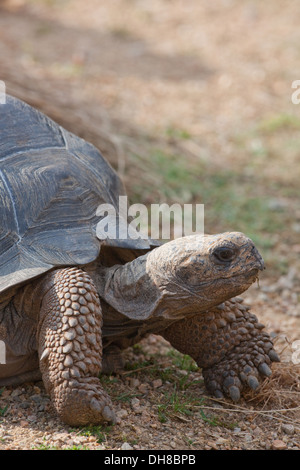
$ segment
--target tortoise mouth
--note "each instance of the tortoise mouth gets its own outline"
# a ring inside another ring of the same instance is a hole
[[[259,270],[258,268],[254,268],[252,269],[247,273],[246,274],[247,279],[249,279],[249,281],[252,277],[253,278],[253,282],[257,280],[259,277]]]
[[[258,280],[259,278],[259,270],[258,268],[254,268],[248,271],[249,272],[235,274],[231,276],[227,277],[220,277],[219,280],[224,282],[226,280],[231,283],[232,281],[236,280],[237,284],[243,284],[243,283],[247,284],[251,284]]]

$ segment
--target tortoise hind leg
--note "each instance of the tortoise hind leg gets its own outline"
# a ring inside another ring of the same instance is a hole
[[[65,268],[50,273],[46,279],[46,293],[43,298],[38,331],[38,342],[41,372],[46,389],[50,396],[55,409],[61,420],[70,425],[78,425],[95,424],[104,421],[114,421],[114,415],[110,398],[103,389],[98,376],[101,370],[102,354],[102,340],[101,335],[102,317],[100,301],[93,282],[87,273],[77,268]]]
[[[104,348],[103,355],[101,372],[108,375],[120,373],[124,368],[125,363],[124,358],[123,358],[121,349],[117,346],[113,345],[111,345],[106,348]]]
[[[25,383],[26,382],[36,382],[41,380],[42,378],[41,373],[39,369],[36,369],[36,370],[24,372],[25,373],[14,376],[5,378],[0,378],[0,387],[5,386],[17,386]]]

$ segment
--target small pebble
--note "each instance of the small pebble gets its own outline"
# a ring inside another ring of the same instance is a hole
[[[272,443],[272,449],[275,450],[285,450],[287,448],[287,444],[281,440],[274,440]]]
[[[25,420],[21,420],[20,422],[20,426],[23,427],[28,427],[29,426],[29,422]]]
[[[128,414],[127,410],[123,409],[122,409],[118,411],[117,412],[116,414],[117,418],[123,419],[127,417],[128,415]]]
[[[148,389],[148,385],[143,383],[139,385],[138,390],[142,393],[144,394],[147,393]]]
[[[289,435],[293,435],[295,431],[295,429],[293,425],[291,424],[282,424],[281,428],[284,433]]]
[[[153,380],[152,385],[154,389],[161,387],[163,383],[161,379],[155,379],[157,380]]]
[[[122,444],[121,449],[122,450],[133,450],[133,447],[128,443],[126,442]]]
[[[246,442],[251,442],[252,440],[252,435],[250,433],[246,433],[248,434],[245,434],[244,438]]]
[[[135,388],[136,388],[140,385],[140,381],[138,379],[134,378],[133,378],[131,379],[130,380],[130,387]]]
[[[136,398],[132,398],[131,402],[131,406],[135,406],[140,404],[140,400],[139,399],[135,397]]]
[[[221,445],[228,444],[229,442],[229,440],[225,438],[219,437],[215,442],[216,445]]]

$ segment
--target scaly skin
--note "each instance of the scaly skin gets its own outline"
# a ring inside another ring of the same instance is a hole
[[[67,268],[55,271],[48,275],[45,282],[49,288],[44,295],[41,309],[38,336],[40,368],[46,389],[50,395],[54,407],[61,420],[70,425],[82,425],[114,420],[111,401],[101,385],[98,376],[101,370],[102,350],[101,328],[102,324],[102,316],[99,298],[92,280],[88,274],[77,268]]]
[[[234,298],[208,311],[194,317],[176,322],[162,332],[162,336],[170,342],[172,346],[181,352],[190,355],[202,369],[205,384],[209,392],[220,398],[224,395],[229,396],[234,401],[238,401],[243,390],[247,386],[255,390],[259,385],[259,378],[271,375],[270,365],[272,361],[280,361],[273,347],[273,344],[268,334],[263,330],[264,326],[258,322],[256,316],[249,312],[249,307],[242,305],[242,299]]]
[[[82,425],[115,420],[110,399],[101,386],[98,376],[100,371],[118,369],[121,365],[120,351],[135,343],[150,333],[162,334],[178,350],[193,357],[202,369],[206,386],[210,392],[219,397],[226,395],[237,401],[245,387],[258,388],[260,377],[269,376],[271,362],[279,360],[269,337],[254,315],[236,297],[247,290],[264,267],[263,260],[251,240],[239,232],[202,236],[195,235],[171,241],[125,264],[102,265],[101,258],[82,270],[76,267],[65,268],[50,272],[20,288],[2,301],[0,313],[0,338],[6,341],[9,354],[9,363],[0,370],[0,384],[15,383],[32,373],[36,374],[36,348],[38,352],[43,381],[58,415],[68,425]],[[28,364],[19,365],[20,357],[24,363],[28,358]],[[102,364],[103,344],[106,357]]]

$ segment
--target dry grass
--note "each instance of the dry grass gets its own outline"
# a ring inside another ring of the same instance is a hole
[[[265,379],[257,393],[249,392],[245,397],[247,403],[253,403],[253,405],[261,407],[262,410],[272,410],[278,412],[282,412],[293,411],[298,412],[299,416],[298,423],[300,426],[300,407],[299,403],[300,383],[300,365],[296,365],[292,363],[278,363],[273,365],[272,369],[273,373],[271,377],[267,379]]]
[[[244,415],[248,422],[253,422],[260,420],[268,429],[268,423],[273,421],[275,428],[280,424],[290,424],[294,426],[296,434],[300,432],[300,412],[299,397],[300,383],[299,379],[300,375],[300,367],[290,363],[280,363],[273,366],[273,375],[264,381],[257,392],[249,391],[244,394],[244,404],[234,404],[226,400],[216,399],[208,397],[207,401],[221,405],[218,409],[219,414],[232,415],[237,415],[239,418]],[[215,412],[216,408],[205,404],[201,404],[201,409]]]

